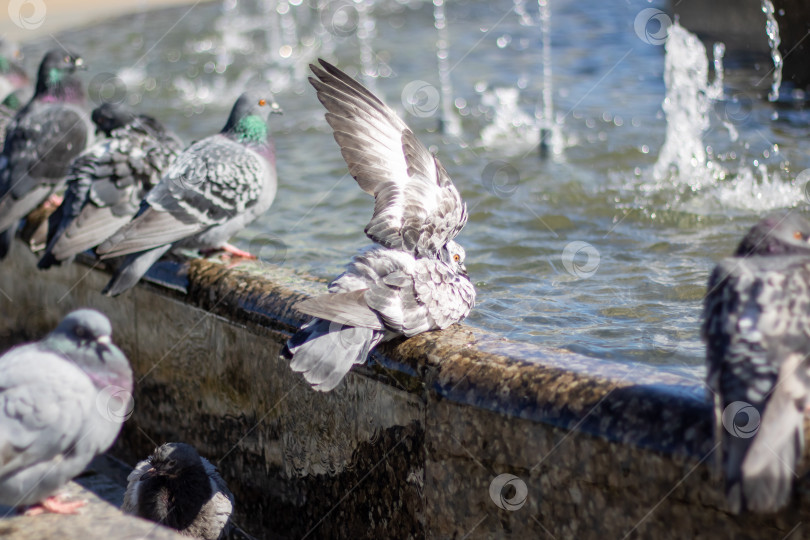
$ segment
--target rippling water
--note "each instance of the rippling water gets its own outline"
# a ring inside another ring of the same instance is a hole
[[[321,13],[302,1],[238,3],[232,0],[134,15],[56,36],[60,42],[82,53],[91,68],[86,78],[94,95],[117,99],[127,85],[129,103],[158,116],[189,142],[219,130],[234,99],[245,85],[268,79],[286,115],[271,120],[277,147],[281,186],[271,211],[236,240],[272,262],[327,278],[334,277],[356,249],[367,243],[362,231],[373,205],[349,176],[314,93],[305,81],[307,60],[325,54],[351,73],[358,73],[362,57],[380,96],[397,109],[425,143],[435,148],[469,206],[470,221],[459,239],[467,248],[469,272],[478,289],[478,303],[468,322],[514,339],[567,348],[594,357],[648,362],[699,371],[704,349],[698,333],[701,303],[708,274],[716,260],[730,253],[748,226],[769,209],[806,205],[802,172],[810,163],[802,143],[809,133],[806,113],[760,99],[769,89],[768,65],[739,62],[726,72],[724,98],[710,104],[708,130],[703,137],[711,169],[704,178],[654,177],[652,171],[666,134],[663,46],[647,43],[635,32],[634,21],[647,2],[551,1],[553,98],[564,150],[541,161],[534,146],[536,133],[519,123],[533,119],[543,89],[539,27],[522,24],[511,0],[446,4],[450,74],[463,132],[460,138],[440,135],[428,92],[418,116],[403,112],[402,92],[410,82],[422,81],[439,88],[432,4],[321,2]],[[480,131],[493,124],[508,128],[505,145],[481,144]],[[49,37],[24,47],[29,70],[53,40]],[[536,22],[536,5],[529,3],[527,23]]]

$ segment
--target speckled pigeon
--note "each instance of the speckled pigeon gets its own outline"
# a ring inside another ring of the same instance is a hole
[[[70,162],[83,151],[93,136],[92,122],[84,109],[84,93],[81,82],[75,75],[76,70],[83,67],[83,59],[61,50],[52,50],[46,54],[40,66],[34,96],[17,114],[8,127],[0,165],[0,223],[0,258],[5,257],[9,250],[17,222],[58,190],[63,184]]]
[[[104,290],[105,295],[115,296],[131,288],[162,255],[173,247],[207,250],[223,249],[237,256],[247,257],[251,255],[227,244],[228,240],[271,206],[277,187],[274,148],[268,133],[267,119],[270,112],[279,112],[277,104],[248,91],[237,100],[222,131],[193,144],[178,156],[152,191],[146,196],[136,217],[96,249],[102,259],[124,255],[128,255]]]
[[[365,362],[369,353],[380,341],[402,335],[409,337],[432,329],[442,329],[465,318],[474,305],[475,291],[464,266],[465,252],[453,239],[467,222],[466,207],[444,168],[397,115],[364,87],[334,66],[320,59],[321,67],[310,66],[318,80],[310,78],[319,99],[328,111],[326,117],[351,173],[363,190],[375,197],[374,213],[365,231],[374,244],[355,255],[344,273],[330,284],[329,293],[297,303],[298,310],[315,318],[308,322],[288,341],[284,353],[294,371],[301,372],[317,391],[328,391],[336,387],[353,365]]]
[[[166,443],[155,449],[152,455],[146,460],[139,462],[127,478],[128,482],[122,507],[123,511],[164,525],[180,531],[183,535],[205,540],[216,540],[224,537],[231,526],[230,518],[234,505],[234,497],[214,466],[207,460],[199,455],[195,448],[185,443]]]
[[[29,79],[25,71],[17,61],[20,55],[17,45],[0,37],[0,101],[3,101],[8,95],[29,85]]]
[[[72,259],[76,254],[96,246],[108,238],[131,219],[137,213],[141,199],[158,181],[164,171],[182,149],[181,141],[151,116],[136,114],[124,106],[104,104],[93,111],[92,120],[107,137],[98,142],[74,160],[67,175],[67,187],[62,205],[49,218],[48,245],[38,265],[42,269]]]
[[[702,332],[707,344],[707,386],[714,393],[716,437],[722,448],[722,468],[725,478],[728,504],[732,511],[773,512],[785,506],[789,499],[803,445],[803,419],[810,395],[810,276],[810,224],[794,212],[788,214],[768,216],[751,229],[741,242],[734,257],[721,260],[711,275],[705,300]]]
[[[126,416],[125,411],[130,410],[133,381],[129,363],[124,355],[111,341],[111,325],[103,314],[88,308],[71,312],[44,340],[15,348],[0,357],[0,504],[17,507],[40,502],[43,509],[58,513],[72,513],[84,503],[61,501],[54,493],[83,470],[94,456],[106,450],[114,441]]]

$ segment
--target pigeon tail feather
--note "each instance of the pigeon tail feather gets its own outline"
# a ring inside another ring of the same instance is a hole
[[[384,337],[386,331],[369,328],[348,326],[324,319],[316,318],[303,326],[287,343],[283,353],[286,358],[291,360],[290,366],[293,371],[300,372],[315,390],[326,392],[335,388],[345,376],[354,364],[360,364],[365,362],[370,352]]]
[[[110,281],[104,289],[102,293],[108,296],[116,296],[128,290],[134,286],[157,260],[173,246],[169,244],[146,251],[130,254],[126,258],[115,272]]]

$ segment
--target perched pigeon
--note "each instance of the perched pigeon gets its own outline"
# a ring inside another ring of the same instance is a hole
[[[716,438],[722,447],[722,464],[729,507],[736,513],[743,511],[773,512],[787,504],[803,445],[803,419],[810,394],[810,294],[810,224],[794,213],[767,217],[754,226],[741,242],[734,257],[722,260],[710,276],[704,307],[702,332],[707,344],[707,385],[714,395]]]
[[[136,114],[122,106],[104,104],[93,111],[93,121],[107,136],[74,160],[67,175],[67,187],[62,205],[49,217],[48,246],[38,265],[42,270],[72,258],[78,253],[97,246],[126,224],[137,213],[141,199],[158,181],[166,168],[182,149],[180,140],[150,116]]]
[[[0,165],[0,225],[0,259],[7,254],[17,222],[62,187],[70,161],[83,151],[93,135],[92,124],[83,107],[84,93],[81,82],[75,76],[75,71],[83,66],[83,59],[60,50],[52,50],[46,54],[40,66],[34,96],[17,114],[8,127]]]
[[[223,537],[230,526],[230,517],[234,504],[234,498],[216,469],[209,461],[199,455],[192,446],[182,443],[166,443],[156,449],[148,459],[140,462],[127,478],[128,482],[122,507],[123,511],[164,525],[180,531],[183,535],[205,540],[216,540]]]
[[[15,44],[0,37],[0,101],[4,100],[8,95],[25,87],[29,84],[29,79],[25,71],[17,61],[20,55],[18,48]]]
[[[316,318],[306,324],[288,341],[284,354],[294,371],[301,372],[316,390],[329,391],[338,384],[354,364],[365,362],[369,353],[380,341],[402,335],[409,337],[432,329],[442,329],[465,318],[474,305],[475,289],[466,273],[464,249],[452,239],[460,232],[467,220],[466,209],[457,190],[443,167],[396,114],[365,88],[334,66],[320,59],[321,67],[310,66],[319,80],[309,78],[327,112],[326,117],[351,173],[363,190],[375,197],[374,213],[365,231],[374,244],[354,257],[343,274],[329,285],[329,293],[298,303],[297,310]]]
[[[81,472],[94,456],[106,450],[118,435],[125,416],[121,411],[129,408],[133,382],[130,366],[125,356],[111,341],[111,327],[107,318],[96,310],[82,309],[71,313],[42,341],[14,348],[0,358],[0,504],[18,507],[41,501],[46,510],[59,513],[72,513],[84,503],[78,502],[66,503],[53,496],[58,489]]]
[[[277,185],[273,144],[268,134],[267,119],[270,112],[280,112],[277,105],[252,93],[243,93],[236,102],[222,131],[195,143],[182,152],[167,170],[155,188],[146,196],[136,217],[96,249],[102,259],[129,254],[104,290],[104,294],[115,296],[131,288],[162,255],[173,247],[207,250],[223,249],[237,256],[251,255],[227,244],[229,239],[269,208],[275,196]]]

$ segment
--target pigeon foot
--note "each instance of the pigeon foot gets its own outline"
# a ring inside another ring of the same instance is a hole
[[[87,504],[86,500],[70,501],[64,501],[64,495],[55,495],[49,497],[25,510],[24,516],[35,516],[47,512],[57,514],[77,514],[79,509]]]

